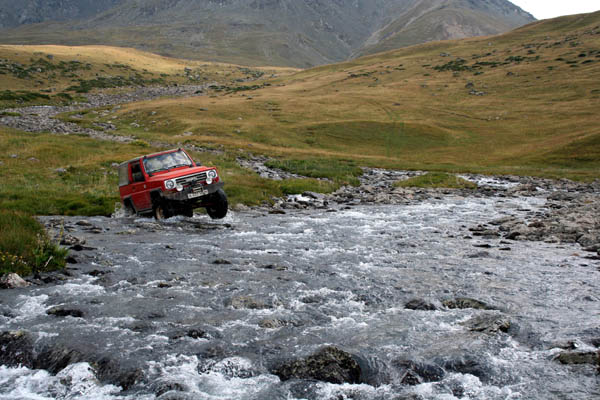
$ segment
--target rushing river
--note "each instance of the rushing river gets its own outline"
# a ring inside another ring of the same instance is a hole
[[[214,222],[204,216],[172,219],[160,224],[148,219],[91,218],[87,220],[100,230],[74,224],[81,218],[66,218],[65,225],[75,237],[85,238],[90,249],[76,253],[80,263],[71,266],[73,277],[63,282],[0,292],[0,331],[26,330],[36,337],[36,345],[60,345],[88,354],[104,354],[118,365],[140,370],[137,382],[126,390],[96,378],[92,365],[82,362],[69,365],[57,374],[20,367],[0,367],[0,399],[76,399],[358,399],[600,399],[600,381],[594,365],[563,365],[553,359],[564,343],[573,342],[585,351],[589,337],[600,337],[600,274],[597,261],[587,260],[578,245],[512,241],[472,236],[468,228],[508,215],[535,215],[545,202],[540,198],[468,198],[448,197],[408,206],[361,206],[329,211],[298,211],[279,216],[259,212],[231,213],[224,221]],[[282,381],[270,372],[276,364],[313,353],[326,345],[333,345],[359,358],[367,383],[342,385],[306,380]],[[444,368],[442,380],[411,385],[401,384],[397,360],[410,360]],[[510,330],[491,332],[473,330],[469,321],[484,316],[509,319]],[[476,298],[495,309],[447,309],[440,302],[459,297]],[[437,305],[437,311],[406,310],[406,302],[417,298]],[[47,311],[57,306],[79,310],[83,317],[47,315]]]

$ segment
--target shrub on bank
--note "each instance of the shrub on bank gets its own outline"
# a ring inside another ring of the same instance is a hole
[[[49,239],[41,224],[29,215],[9,210],[0,210],[0,276],[13,272],[23,276],[31,275],[33,273],[61,269],[65,267],[68,250],[60,247]]]

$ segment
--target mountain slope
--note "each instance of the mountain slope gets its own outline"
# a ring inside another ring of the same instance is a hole
[[[0,0],[0,29],[5,28],[12,28],[22,25],[51,21],[73,20],[90,17],[108,9],[118,4],[121,0],[22,0],[18,1],[12,0]]]
[[[474,2],[466,0],[451,1],[423,0],[413,8],[373,34],[362,48],[357,51],[356,55],[363,55],[376,53],[425,42],[491,35],[508,31],[516,27],[524,25],[532,21],[529,15],[525,14],[517,7],[508,5],[500,1],[484,1]]]
[[[16,11],[6,12],[9,7],[18,9],[18,5],[0,0],[0,15],[20,15],[19,21],[43,23],[27,24],[2,32],[3,43],[44,44],[103,44],[134,47],[170,56],[231,62],[255,65],[262,64],[306,67],[345,60],[351,57],[434,40],[458,38],[475,35],[500,33],[535,20],[532,16],[506,0],[357,0],[351,2],[340,0],[147,0],[105,0],[92,4],[91,0],[64,0],[65,8],[59,7],[46,18],[25,18]],[[29,0],[22,4],[25,11],[41,0]],[[55,22],[66,19],[68,15],[73,15],[69,22]],[[4,26],[11,26],[9,22],[4,22]]]

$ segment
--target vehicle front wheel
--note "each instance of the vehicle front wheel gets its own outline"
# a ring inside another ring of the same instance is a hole
[[[172,215],[169,208],[164,202],[160,202],[155,205],[153,210],[154,212],[154,216],[156,220],[163,220],[171,217]]]
[[[211,200],[212,204],[206,208],[208,215],[213,219],[221,219],[225,217],[227,213],[228,209],[228,202],[227,197],[225,193],[221,188],[213,194]]]
[[[189,206],[184,208],[180,211],[180,214],[186,217],[193,217],[194,213],[194,211],[193,207]]]

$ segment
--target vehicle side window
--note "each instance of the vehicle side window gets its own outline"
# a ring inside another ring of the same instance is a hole
[[[134,182],[144,182],[145,179],[141,170],[140,164],[141,163],[137,162],[133,164],[129,164],[131,165],[131,173],[133,181]]]

